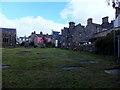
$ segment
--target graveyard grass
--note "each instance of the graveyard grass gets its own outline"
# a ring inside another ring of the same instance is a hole
[[[72,51],[63,49],[55,48],[14,48],[10,49],[4,48],[2,50],[2,64],[5,65],[10,65],[10,67],[8,68],[3,68],[2,71],[2,84],[3,88],[113,88],[118,87],[117,83],[118,77],[118,75],[111,75],[104,72],[105,69],[113,68],[117,66],[113,64],[118,60],[116,60],[112,57],[105,56],[101,56],[85,52],[77,51]],[[81,66],[85,68],[80,69],[64,70],[60,68],[64,67],[68,67],[71,66]],[[100,63],[79,64],[81,63],[78,63],[83,61],[97,61]],[[75,59],[75,57],[86,57],[88,58],[79,59]],[[22,52],[20,51],[30,51],[28,52]],[[45,58],[45,60],[43,59],[41,58]]]

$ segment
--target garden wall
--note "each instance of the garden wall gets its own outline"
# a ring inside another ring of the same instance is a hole
[[[74,50],[77,50],[90,52],[95,53],[96,51],[96,47],[92,44],[88,44],[90,45],[81,45],[78,47],[74,48]]]

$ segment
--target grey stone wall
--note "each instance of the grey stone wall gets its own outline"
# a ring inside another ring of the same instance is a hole
[[[2,47],[15,47],[16,45],[16,29],[8,28],[1,28],[1,31],[0,31],[2,35],[2,41],[1,39],[2,43]]]
[[[86,36],[88,40],[93,38],[94,33],[98,32],[97,31],[97,27],[92,23],[90,24],[88,24],[85,29],[86,35]]]
[[[111,28],[113,28],[112,21],[110,24],[108,21],[108,17],[103,17],[102,20],[102,24],[99,24],[93,23],[92,18],[90,18],[87,20],[87,24],[86,27],[81,25],[82,24],[75,25],[75,23],[73,22],[69,22],[69,28],[66,28],[62,29],[61,43],[61,47],[67,48],[69,49],[73,49],[77,47],[79,47],[80,44],[89,43],[89,42],[94,43],[94,41],[98,38],[102,36],[101,33],[102,32],[104,31],[104,35],[108,35],[105,33],[108,33]],[[97,36],[99,37],[96,37]]]
[[[80,45],[80,46],[73,49],[74,50],[87,51],[88,52],[95,53],[96,51],[96,47],[92,44],[90,45]]]

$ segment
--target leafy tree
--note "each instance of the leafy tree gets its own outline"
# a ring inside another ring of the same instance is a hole
[[[109,6],[112,2],[112,7],[114,8],[120,6],[120,1],[118,0],[106,0],[106,1],[108,4]]]

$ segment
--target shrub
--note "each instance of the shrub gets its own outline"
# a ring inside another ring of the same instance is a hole
[[[21,46],[24,46],[25,44],[25,42],[23,42],[22,41]]]
[[[30,42],[30,44],[28,45],[34,46],[34,42]]]
[[[46,42],[46,47],[50,47],[49,48],[53,47],[53,46],[52,42],[48,42],[47,44]]]
[[[112,31],[112,32],[107,35],[108,36],[102,37],[96,40],[95,45],[95,46],[97,49],[96,53],[101,54],[109,55],[113,55],[114,53],[114,31]],[[120,35],[120,30],[116,31],[115,32],[115,50],[117,56],[118,43],[118,39],[117,36]]]

